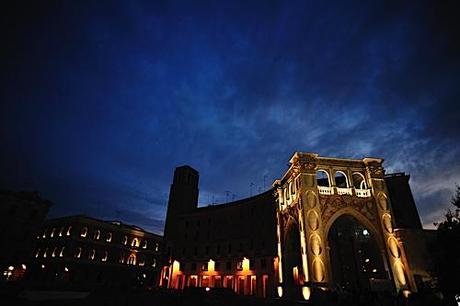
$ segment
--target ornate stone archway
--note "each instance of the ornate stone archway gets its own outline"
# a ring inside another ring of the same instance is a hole
[[[352,216],[371,231],[376,240],[385,264],[385,268],[396,290],[409,290],[409,286],[403,256],[402,247],[395,238],[389,200],[383,174],[382,159],[366,158],[361,160],[329,158],[320,157],[316,154],[306,153],[295,153],[290,162],[290,168],[280,180],[275,181],[277,204],[278,258],[283,259],[283,252],[287,247],[283,238],[286,234],[288,221],[292,219],[298,222],[300,253],[302,268],[301,279],[298,284],[297,292],[308,299],[311,286],[331,287],[333,284],[328,246],[328,233],[335,220],[345,214]],[[365,178],[365,189],[357,189],[352,181],[354,173],[358,173]],[[316,174],[319,170],[326,173],[330,179],[327,185],[317,185]],[[347,184],[338,187],[335,182],[335,173],[339,171],[346,176]],[[278,292],[282,293],[287,283],[283,278],[283,273],[279,273],[278,284]],[[280,270],[282,271],[283,260],[280,260]]]

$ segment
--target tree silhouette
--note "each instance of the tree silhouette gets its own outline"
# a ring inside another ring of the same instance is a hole
[[[460,186],[456,185],[456,190],[454,195],[452,198],[451,203],[455,208],[454,210],[448,209],[444,216],[443,221],[435,225],[437,226],[437,235],[434,256],[435,269],[438,279],[438,285],[445,297],[447,301],[454,303],[454,296],[460,295]]]

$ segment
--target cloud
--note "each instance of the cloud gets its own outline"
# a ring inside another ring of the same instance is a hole
[[[424,223],[428,224],[447,207],[455,183],[459,181],[459,82],[458,22],[449,4],[375,2],[366,4],[278,2],[260,4],[240,2],[222,4],[152,3],[136,1],[119,5],[64,3],[48,9],[38,7],[33,17],[18,8],[5,21],[14,32],[4,34],[8,61],[2,71],[3,86],[0,110],[0,135],[4,148],[0,154],[0,183],[11,188],[37,188],[57,203],[50,216],[82,212],[103,218],[126,214],[126,218],[159,231],[166,212],[166,204],[174,167],[187,163],[200,171],[200,205],[206,205],[213,197],[223,203],[227,189],[238,198],[249,196],[251,181],[255,192],[281,176],[293,151],[317,152],[321,155],[360,158],[366,156],[384,157],[387,170],[411,173],[411,186]],[[34,36],[26,35],[32,28]]]

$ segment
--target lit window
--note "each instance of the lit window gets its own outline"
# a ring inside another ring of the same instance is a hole
[[[53,238],[56,230],[56,228],[53,228],[51,233],[50,236],[52,238]]]
[[[78,258],[80,258],[81,257],[82,249],[83,248],[79,247],[76,249],[75,257]]]
[[[56,246],[53,250],[52,255],[52,257],[55,257],[56,255],[57,248]]]
[[[158,252],[159,250],[159,245],[157,242],[155,245],[155,251]]]
[[[157,262],[155,258],[153,260],[152,267],[154,267],[155,268],[157,264]]]
[[[100,230],[96,230],[94,235],[94,239],[97,240],[101,239],[100,238]]]
[[[130,254],[127,260],[127,264],[130,265],[136,265],[136,255],[134,254]]]
[[[138,238],[134,238],[132,241],[131,246],[134,247],[139,247],[139,242]]]
[[[105,250],[104,257],[101,258],[102,263],[103,262],[106,262],[108,257],[108,252],[106,251]]]
[[[67,230],[67,231],[66,235],[69,236],[70,236],[71,232],[72,226],[69,226]]]
[[[138,263],[139,266],[144,266],[145,264],[145,259],[140,259]]]
[[[87,237],[88,229],[87,227],[83,227],[80,234],[81,237]]]
[[[44,254],[43,252],[43,257],[46,258],[47,256],[48,248],[46,248]]]
[[[89,259],[94,260],[95,256],[95,251],[96,250],[92,249],[89,256]]]
[[[62,237],[64,229],[64,227],[61,227],[59,234],[59,237]]]
[[[64,255],[64,251],[65,247],[62,247],[59,254],[59,257],[63,257]]]
[[[45,229],[43,232],[42,238],[46,238],[46,234],[47,230]]]
[[[35,257],[38,258],[39,257],[40,249],[40,247],[36,252]]]
[[[148,244],[147,240],[144,240],[143,247],[143,249],[146,249],[147,248],[147,244]]]
[[[110,231],[107,235],[106,241],[109,242],[113,241],[112,240],[112,234]]]
[[[128,237],[126,236],[124,236],[123,243],[125,245],[126,245],[128,241]]]

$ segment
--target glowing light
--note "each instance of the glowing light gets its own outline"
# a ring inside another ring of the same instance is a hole
[[[204,289],[208,292],[211,290],[209,289],[211,288],[207,287]]]
[[[106,262],[107,261],[108,253],[106,250],[105,253],[104,257],[101,258],[102,263],[103,262]]]
[[[408,298],[410,296],[411,292],[410,290],[403,290],[402,293],[405,298]]]
[[[144,279],[146,278],[146,274],[145,273],[143,274],[142,275]]]
[[[244,271],[249,271],[250,266],[250,262],[248,258],[244,257],[242,263],[243,272]]]
[[[278,296],[281,298],[283,295],[283,288],[280,286],[278,286],[277,289]]]
[[[83,227],[85,228],[82,228],[80,235],[82,237],[86,237],[88,232],[88,228],[87,227]]]
[[[69,272],[69,270],[66,266],[64,269],[65,272]]]
[[[21,266],[23,270],[26,270],[27,268],[28,267],[24,264],[21,265]]]
[[[42,264],[41,267],[43,269],[46,267],[44,266],[46,265]]]
[[[14,270],[14,267],[13,266],[9,266],[8,269],[10,271]]]
[[[373,269],[372,272],[375,273],[377,272],[377,269]]]
[[[369,257],[368,259],[367,257],[365,260],[366,263],[370,261]]]
[[[364,229],[362,233],[364,234],[362,235],[368,236],[369,234],[368,230],[366,229]]]
[[[211,258],[208,263],[208,271],[213,272],[215,271],[215,260],[214,262]]]
[[[311,289],[308,287],[302,287],[302,295],[304,299],[308,301],[310,299],[311,293]]]

